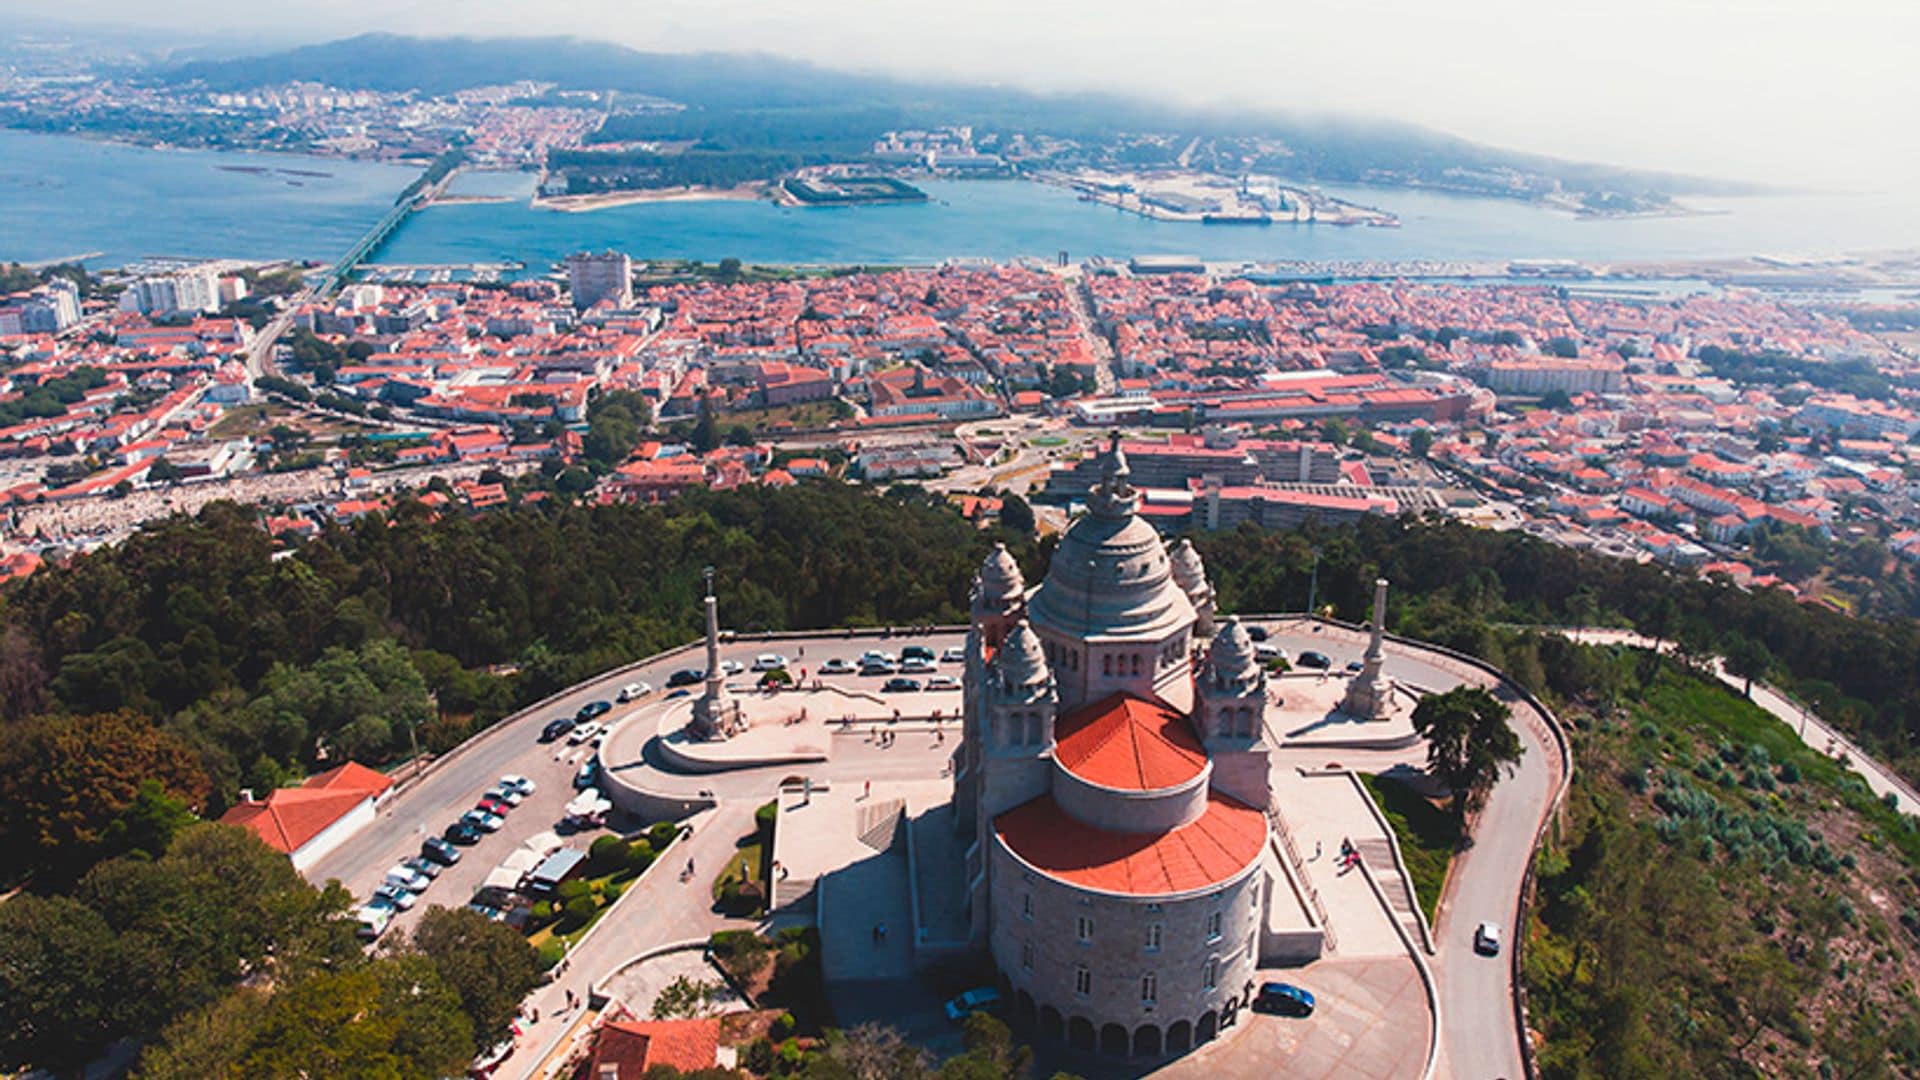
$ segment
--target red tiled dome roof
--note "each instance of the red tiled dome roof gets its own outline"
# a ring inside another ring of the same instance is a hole
[[[1208,758],[1185,716],[1168,706],[1125,694],[1116,694],[1060,717],[1055,723],[1055,759],[1071,774],[1094,785],[1123,790],[1158,790],[1179,785],[1201,774]]]
[[[1263,812],[1216,791],[1209,791],[1206,811],[1192,823],[1160,833],[1127,833],[1097,829],[1067,814],[1050,795],[1041,796],[996,817],[995,833],[1022,861],[1060,881],[1090,889],[1133,895],[1165,895],[1199,890],[1231,879],[1257,859],[1268,832]]]

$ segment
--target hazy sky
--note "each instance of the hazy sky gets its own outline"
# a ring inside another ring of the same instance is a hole
[[[1351,0],[1311,3],[1294,0],[569,0],[291,0],[244,4],[221,0],[68,0],[57,7],[0,0],[0,11],[193,30],[221,27],[317,40],[369,30],[499,35],[578,34],[655,50],[764,50],[846,68],[1055,88],[1121,89],[1191,101],[1283,106],[1407,120],[1496,145],[1575,158],[1744,178],[1879,189],[1920,183],[1920,0]]]

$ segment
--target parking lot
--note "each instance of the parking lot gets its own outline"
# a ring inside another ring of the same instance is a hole
[[[401,790],[380,807],[376,821],[311,867],[306,875],[317,882],[336,878],[362,904],[395,866],[421,853],[421,845],[467,813],[504,775],[524,776],[535,790],[504,815],[498,830],[460,848],[459,862],[443,870],[409,910],[396,913],[384,936],[409,927],[430,905],[457,907],[466,904],[497,865],[530,839],[556,831],[568,846],[585,849],[605,828],[579,830],[562,827],[566,805],[579,794],[573,780],[595,751],[592,741],[570,742],[567,734],[543,742],[543,729],[597,701],[611,707],[595,721],[611,727],[631,712],[674,695],[696,695],[702,691],[704,654],[697,647],[627,672],[608,674],[504,722],[461,748],[414,783],[403,770]],[[910,678],[922,684],[943,675],[958,681],[960,663],[941,658],[957,648],[958,635],[921,636],[868,634],[854,637],[768,642],[728,642],[722,649],[723,668],[733,670],[727,685],[741,693],[753,693],[762,674],[752,671],[757,656],[780,654],[792,678],[819,679],[850,689],[905,698],[913,691],[884,691],[888,679]],[[915,643],[934,652],[933,671],[907,675],[871,667],[861,673],[861,654],[880,650],[898,655]],[[629,703],[615,703],[622,686],[641,683],[648,691]],[[668,685],[679,671],[691,671],[702,678],[677,686]],[[821,673],[824,666],[853,668],[852,673]],[[643,823],[614,821],[613,825],[637,826]]]

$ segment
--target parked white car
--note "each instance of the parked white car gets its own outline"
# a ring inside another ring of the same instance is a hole
[[[500,777],[499,785],[519,791],[523,797],[533,795],[537,789],[535,782],[525,776],[511,774]]]
[[[633,701],[651,692],[653,688],[647,683],[643,681],[624,685],[617,694],[617,701],[624,703]]]
[[[752,664],[752,670],[756,672],[764,672],[782,669],[788,666],[788,660],[784,655],[776,653],[757,654]]]
[[[600,734],[603,726],[596,722],[589,722],[575,728],[568,737],[569,744],[577,745],[586,742]]]
[[[497,815],[476,808],[463,814],[460,820],[475,828],[488,833],[497,832],[504,823],[504,819]]]
[[[503,802],[510,806],[518,807],[524,800],[525,796],[517,788],[504,785],[498,784],[484,792],[483,799]]]
[[[424,892],[431,883],[431,878],[402,864],[389,869],[385,877],[385,883],[413,893]]]

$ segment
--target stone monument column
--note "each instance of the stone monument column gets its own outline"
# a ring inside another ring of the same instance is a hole
[[[1390,711],[1394,684],[1384,671],[1384,622],[1389,581],[1381,578],[1376,580],[1369,643],[1363,661],[1363,670],[1353,678],[1340,707],[1342,712],[1366,720],[1384,719]]]
[[[707,667],[705,689],[702,696],[694,705],[693,726],[697,735],[704,739],[725,739],[745,729],[739,704],[732,699],[726,688],[719,655],[717,601],[713,591],[713,567],[706,567],[703,572],[706,584],[704,603],[706,624],[706,645]]]

